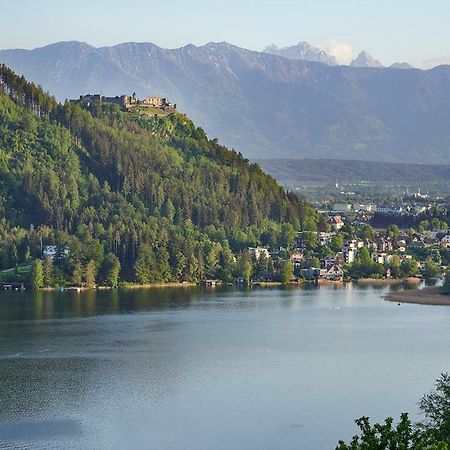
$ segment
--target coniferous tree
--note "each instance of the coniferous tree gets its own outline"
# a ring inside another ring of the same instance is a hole
[[[79,286],[82,284],[83,274],[83,269],[81,263],[78,261],[76,261],[73,268],[72,275],[72,279],[71,279],[73,284]]]
[[[294,275],[294,268],[292,263],[289,259],[288,261],[284,261],[282,265],[281,264],[280,277],[280,281],[283,283],[289,283],[292,279]]]
[[[244,277],[245,280],[247,285],[250,285],[251,277],[253,270],[253,266],[251,258],[248,252],[243,252],[238,263],[238,267],[239,275],[243,277]]]
[[[86,266],[85,271],[85,280],[86,286],[88,289],[92,289],[95,287],[96,279],[96,271],[95,262],[91,259]]]
[[[32,267],[31,276],[31,283],[33,290],[37,290],[43,287],[44,285],[44,273],[42,261],[40,259],[36,259],[33,263]]]
[[[120,261],[113,252],[108,253],[103,261],[100,271],[101,279],[105,285],[115,288],[118,286],[119,279],[120,265]]]
[[[44,258],[43,267],[43,277],[44,287],[48,287],[52,286],[53,278],[53,265],[52,258],[48,255]]]

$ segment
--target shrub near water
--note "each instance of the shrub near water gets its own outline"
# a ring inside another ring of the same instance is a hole
[[[406,412],[402,414],[396,427],[392,418],[387,418],[384,423],[371,425],[368,417],[363,417],[355,421],[360,429],[360,435],[354,436],[349,444],[341,440],[335,450],[448,450],[450,443],[450,375],[442,374],[440,378],[435,381],[434,390],[422,397],[419,405],[425,419],[422,423],[412,424]]]

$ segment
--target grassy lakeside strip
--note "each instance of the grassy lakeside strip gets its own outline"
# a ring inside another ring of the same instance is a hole
[[[385,296],[385,300],[393,302],[402,303],[406,303],[428,305],[433,305],[450,306],[450,296],[444,295],[440,293],[439,287],[430,287],[426,288],[408,291],[396,292],[392,292]]]

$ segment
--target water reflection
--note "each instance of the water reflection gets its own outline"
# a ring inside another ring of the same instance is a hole
[[[408,410],[414,414],[417,400],[446,366],[450,336],[450,309],[407,305],[401,307],[382,300],[389,289],[406,289],[408,285],[340,285],[336,283],[301,287],[238,289],[227,287],[210,290],[189,287],[87,292],[49,292],[1,293],[0,301],[0,448],[121,448],[179,450],[246,448],[252,450],[268,448],[299,449],[334,448],[339,438],[348,438],[355,432],[353,419],[368,413],[379,419]],[[54,428],[56,435],[45,434]]]
[[[302,299],[307,302],[312,299],[316,300],[322,295],[328,296],[333,292],[340,296],[350,296],[356,285],[358,293],[396,291],[418,288],[414,284],[403,282],[385,284],[381,283],[370,284],[336,283],[319,284],[309,283],[302,286],[280,286],[272,287],[236,288],[228,286],[206,289],[195,287],[108,290],[75,292],[45,291],[33,292],[29,291],[13,293],[5,292],[0,292],[0,321],[44,320],[76,316],[85,317],[108,314],[121,314],[151,311],[180,310],[198,307],[206,309],[223,308],[228,305],[222,301],[226,299],[231,300],[233,307],[258,307],[258,302],[272,296],[275,292],[283,298],[285,308],[289,306],[288,298],[295,301]],[[427,285],[432,285],[437,281],[431,280]],[[235,303],[238,296],[239,302]]]
[[[160,310],[186,308],[200,291],[196,288],[157,288],[151,289],[116,290],[108,291],[84,291],[79,293],[75,292],[45,291],[31,292],[31,291],[8,293],[0,292],[0,321],[13,320],[40,320],[73,316],[89,317],[94,315],[135,312],[151,310]]]

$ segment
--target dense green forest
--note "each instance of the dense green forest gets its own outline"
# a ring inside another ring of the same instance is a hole
[[[230,281],[248,266],[246,247],[260,245],[273,247],[290,246],[297,230],[316,230],[320,217],[311,206],[284,190],[256,164],[251,164],[239,154],[222,146],[215,140],[211,140],[184,115],[144,117],[123,111],[115,105],[96,103],[84,106],[67,102],[59,104],[39,87],[27,82],[3,65],[0,69],[0,268],[3,276],[21,277],[20,267],[33,263],[35,287],[76,283],[117,285],[118,279],[142,283],[176,281],[198,281],[208,276]],[[57,245],[58,251],[53,260],[41,261],[45,245]]]

